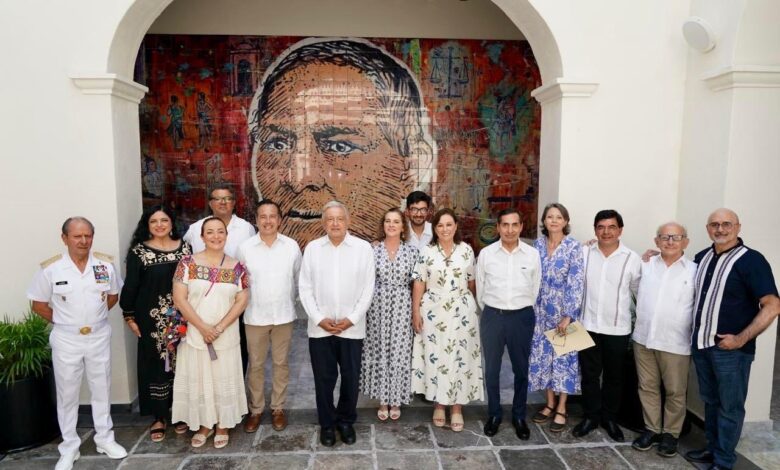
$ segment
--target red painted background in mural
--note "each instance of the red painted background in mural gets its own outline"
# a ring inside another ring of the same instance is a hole
[[[427,175],[432,175],[430,187],[436,207],[452,207],[460,214],[465,238],[477,249],[497,238],[494,215],[503,208],[514,206],[524,214],[524,237],[536,236],[538,187],[540,108],[529,93],[541,83],[537,66],[527,41],[499,41],[385,38],[358,40],[380,48],[414,76],[429,121],[423,124],[435,143],[435,158]],[[296,37],[148,35],[143,42],[135,77],[150,88],[140,107],[140,119],[144,200],[145,206],[163,201],[175,205],[183,227],[206,214],[207,208],[207,188],[215,182],[229,182],[236,188],[238,214],[253,222],[252,208],[262,184],[265,167],[252,168],[253,143],[249,135],[252,104],[265,73],[304,38]],[[357,164],[336,184],[326,179],[326,185],[344,186],[345,202],[365,222],[353,227],[353,232],[365,238],[372,237],[382,211],[367,200],[373,198],[349,189],[368,182],[387,197],[378,201],[400,203],[410,186],[387,184],[370,180],[378,174],[370,164]],[[297,80],[336,82],[351,79],[346,74],[319,71],[301,75]],[[289,220],[281,229],[305,244],[316,232],[297,229]],[[306,174],[325,171],[321,165],[303,168]],[[289,115],[290,122],[312,118]],[[283,149],[284,145],[272,139],[272,144]]]

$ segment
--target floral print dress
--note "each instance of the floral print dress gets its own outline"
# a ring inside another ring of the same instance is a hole
[[[412,392],[424,394],[427,399],[443,405],[467,404],[473,400],[483,400],[483,376],[479,324],[475,299],[468,287],[468,282],[474,280],[474,252],[467,243],[458,243],[447,258],[439,245],[428,245],[422,249],[413,275],[413,279],[425,282],[426,289],[423,295],[420,310],[423,320],[423,331],[415,336],[412,359]]]
[[[534,246],[539,252],[541,258],[542,278],[539,294],[534,308],[536,319],[529,362],[529,390],[533,391],[546,389],[569,394],[580,394],[580,374],[578,353],[574,351],[560,357],[556,357],[552,345],[544,335],[544,332],[556,327],[563,317],[568,316],[574,321],[580,317],[584,280],[584,263],[582,245],[574,239],[567,236],[550,256],[547,251],[547,239],[543,236],[534,241]]]
[[[417,248],[406,243],[400,245],[395,257],[392,261],[383,242],[373,247],[376,270],[376,279],[373,300],[366,317],[366,335],[363,346],[360,385],[361,392],[373,399],[379,399],[381,403],[396,406],[409,403],[411,395],[411,360],[413,332],[411,322],[411,289],[412,273],[417,261],[418,253]]]

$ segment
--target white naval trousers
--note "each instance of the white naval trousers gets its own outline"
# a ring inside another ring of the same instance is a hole
[[[95,433],[94,440],[96,444],[100,445],[114,441],[113,425],[110,413],[110,350],[111,326],[106,324],[94,332],[87,335],[78,334],[75,328],[54,326],[50,335],[49,341],[52,348],[52,354],[57,396],[57,409],[59,425],[63,441],[58,447],[60,455],[69,455],[78,451],[81,441],[77,433],[79,399],[82,377],[85,370],[91,397],[91,404]]]

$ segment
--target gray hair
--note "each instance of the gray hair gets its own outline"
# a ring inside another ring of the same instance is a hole
[[[63,235],[67,236],[68,234],[69,227],[72,223],[77,222],[81,222],[87,224],[90,228],[93,236],[95,232],[94,224],[86,218],[81,216],[74,216],[66,219],[62,225],[61,230]]]
[[[656,231],[656,236],[660,236],[661,234],[662,229],[667,226],[674,226],[678,227],[682,232],[682,235],[686,238],[688,237],[687,228],[683,225],[677,222],[673,221],[669,221],[658,226],[657,230]]]
[[[328,202],[323,206],[322,211],[322,219],[325,220],[325,214],[328,209],[335,208],[339,208],[343,210],[347,218],[351,217],[350,216],[349,211],[345,205],[339,201],[333,200]]]

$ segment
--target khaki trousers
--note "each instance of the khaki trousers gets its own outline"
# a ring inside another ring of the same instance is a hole
[[[644,421],[647,429],[655,433],[668,433],[676,438],[680,435],[686,412],[686,402],[687,384],[690,361],[690,356],[649,349],[634,341],[633,346],[639,385],[638,394],[642,404]],[[665,401],[662,408],[661,389],[662,385],[665,392]]]
[[[249,409],[252,414],[261,414],[265,407],[264,385],[265,379],[264,369],[270,342],[272,361],[272,387],[271,410],[283,409],[285,405],[289,375],[288,355],[290,348],[294,322],[284,324],[259,326],[245,325],[249,360],[247,376],[247,381],[249,392]]]

